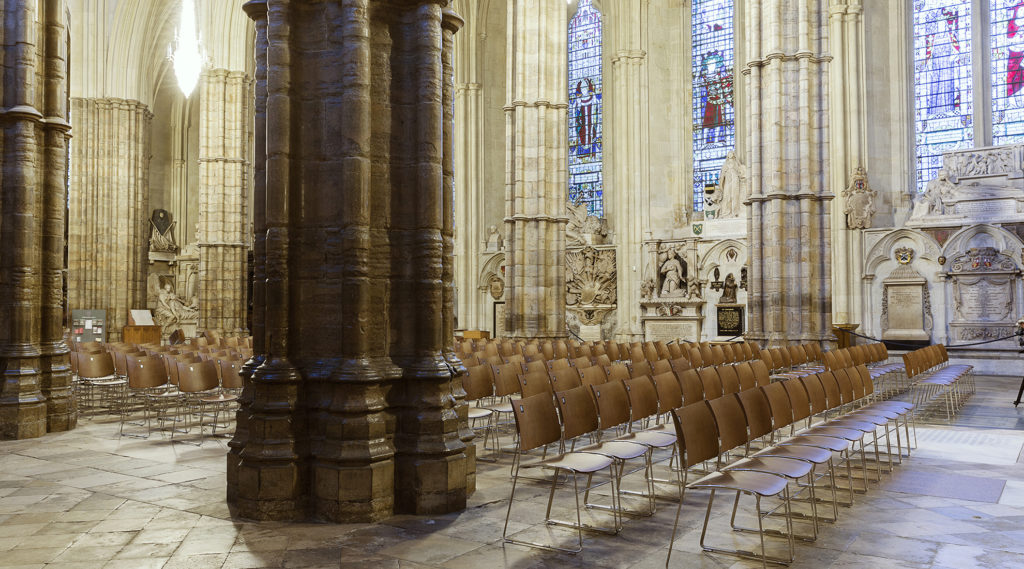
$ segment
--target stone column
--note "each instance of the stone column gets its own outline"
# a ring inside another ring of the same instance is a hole
[[[749,307],[750,339],[777,346],[789,342],[825,342],[831,334],[831,236],[829,172],[828,102],[829,68],[827,4],[826,0],[768,0],[745,3],[745,49],[748,59],[742,72],[746,86],[750,129],[747,148],[751,193]]]
[[[611,181],[608,194],[612,203],[610,209],[610,224],[617,242],[618,338],[622,341],[633,341],[641,338],[643,334],[640,312],[641,271],[644,264],[643,251],[644,232],[651,230],[649,168],[647,147],[650,143],[649,128],[646,31],[648,0],[614,0],[605,4],[608,8],[605,33],[610,50],[611,72],[605,75],[610,92],[606,105],[607,126],[606,179]]]
[[[244,72],[216,69],[204,72],[200,86],[200,103],[199,200],[200,204],[198,242],[200,254],[199,284],[200,330],[214,330],[228,334],[243,332],[246,328],[246,292],[248,240],[246,235],[249,230],[247,218],[249,159],[251,95],[251,82]]]
[[[146,288],[148,241],[150,232],[149,189],[150,139],[152,114],[145,105],[137,101],[112,98],[72,99],[72,114],[76,135],[72,145],[71,198],[69,202],[68,256],[69,272],[68,294],[71,309],[89,309],[106,310],[108,341],[120,340],[122,327],[128,324],[128,311],[134,308],[143,308],[147,305]]]
[[[567,11],[565,3],[559,0],[508,0],[508,85],[510,99],[506,107],[506,277],[506,330],[510,336],[524,338],[565,337],[565,239],[567,186]]]
[[[373,521],[401,512],[440,513],[465,507],[466,461],[448,363],[444,357],[444,270],[444,141],[443,82],[441,6],[436,2],[363,0],[341,3],[300,0],[267,0],[266,227],[264,300],[255,310],[265,312],[266,360],[254,370],[245,440],[234,440],[240,459],[232,501],[242,515],[267,519],[317,518],[332,521]],[[261,1],[247,4],[261,34]]]
[[[0,187],[0,295],[0,439],[40,437],[47,432],[48,422],[56,431],[74,427],[74,410],[67,400],[67,349],[61,340],[64,331],[60,321],[63,261],[56,256],[63,253],[63,200],[67,194],[63,180],[68,129],[66,104],[67,98],[65,4],[63,0],[46,0],[38,5],[33,0],[9,0],[4,3],[4,20],[0,40],[7,70],[2,87],[6,107],[2,111],[2,177]],[[51,404],[43,390],[55,398]]]
[[[856,169],[865,167],[866,145],[866,85],[864,73],[864,52],[863,7],[859,1],[837,0],[830,5],[830,50],[834,57],[832,64],[833,73],[838,79],[830,83],[829,95],[831,154],[830,158],[832,166],[829,179],[833,194],[841,194],[849,185]],[[863,258],[863,246],[859,228],[850,226],[845,213],[846,199],[836,199],[831,203],[833,249],[835,258],[832,282],[834,303],[833,318],[835,323],[843,325],[856,324],[863,313],[863,298],[860,293]]]
[[[254,132],[253,185],[252,203],[253,211],[253,245],[254,259],[252,291],[254,308],[252,317],[253,357],[245,363],[241,371],[244,385],[236,415],[236,425],[234,437],[228,444],[229,450],[227,457],[227,494],[229,503],[238,504],[238,473],[246,441],[250,440],[249,424],[255,389],[252,380],[254,372],[266,359],[267,350],[266,323],[266,256],[267,221],[266,184],[267,133],[267,50],[268,46],[267,29],[267,0],[251,0],[242,7],[254,22],[255,39],[254,44]]]

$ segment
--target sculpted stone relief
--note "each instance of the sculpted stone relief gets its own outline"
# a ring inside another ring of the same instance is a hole
[[[586,204],[580,203],[566,202],[568,221],[566,228],[566,247],[579,247],[602,244],[608,233],[606,220],[588,214]]]
[[[963,177],[978,177],[1002,175],[1011,175],[1021,170],[1020,161],[1018,157],[1019,147],[1000,147],[989,149],[981,149],[974,151],[945,154],[943,161],[944,168],[954,182]]]
[[[567,277],[566,282],[567,291],[566,302],[568,306],[603,306],[614,305],[617,299],[616,288],[617,275],[615,250],[611,249],[599,250],[588,246],[579,251],[571,251],[566,254]]]
[[[925,192],[916,198],[912,212],[911,219],[917,219],[928,216],[942,215],[947,212],[943,201],[951,200],[956,191],[956,186],[949,181],[946,169],[939,169],[936,178],[927,183]]]
[[[151,231],[149,245],[151,252],[160,252],[175,253],[178,251],[178,247],[174,240],[173,229],[176,223],[168,211],[161,209],[157,209],[153,211],[150,221],[151,225]]]
[[[842,195],[845,199],[844,213],[847,217],[847,226],[851,229],[865,229],[871,227],[871,219],[875,212],[874,200],[877,196],[877,192],[869,187],[866,172],[863,168],[858,166],[854,172],[849,186],[843,191]]]

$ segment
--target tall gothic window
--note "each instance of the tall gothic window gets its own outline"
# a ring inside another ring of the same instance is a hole
[[[1024,140],[1024,61],[1024,0],[993,0],[990,13],[991,31],[991,51],[992,111],[992,145],[998,145]]]
[[[733,38],[734,0],[693,0],[692,7],[693,137],[693,172],[694,176],[693,197],[694,211],[703,211],[705,186],[717,184],[719,174],[727,154],[735,145],[735,127],[733,101],[734,86],[734,43]]]
[[[577,12],[570,22],[568,32],[568,125],[569,139],[568,166],[569,200],[578,203],[585,203],[590,214],[600,217],[604,215],[602,159],[603,155],[602,122],[603,111],[602,88],[602,28],[601,15],[592,5],[590,0],[579,0]]]
[[[934,178],[941,165],[942,152],[971,147],[974,143],[971,59],[971,0],[915,0],[913,17],[914,29],[915,110],[918,190],[923,191],[925,183]]]

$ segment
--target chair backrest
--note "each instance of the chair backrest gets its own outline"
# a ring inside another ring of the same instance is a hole
[[[110,354],[106,352],[96,353],[79,352],[78,373],[79,377],[88,379],[104,377],[114,375],[115,371],[113,360]]]
[[[843,374],[845,378],[845,369],[841,370],[827,371],[817,374],[826,398],[826,409],[832,409],[840,407],[844,402],[841,393],[840,386],[837,379],[837,375]]]
[[[749,439],[754,440],[762,437],[772,432],[772,413],[767,397],[761,389],[751,389],[740,392],[737,396],[743,409],[749,431]]]
[[[848,404],[860,398],[855,392],[853,377],[856,378],[856,383],[860,385],[860,377],[857,368],[850,368],[839,371],[839,373],[834,373],[834,377],[838,385],[841,399],[844,404]]]
[[[682,351],[678,343],[672,343],[666,345],[666,349],[668,353],[668,358],[663,359],[674,359],[682,357]]]
[[[549,359],[547,362],[548,369],[551,371],[567,368],[572,366],[567,358],[559,358],[557,359]]]
[[[722,384],[718,374],[714,367],[705,367],[697,371],[701,381],[705,399],[714,399],[722,396],[723,392]]]
[[[669,361],[673,371],[680,375],[684,371],[692,368],[690,362],[687,358],[683,357],[679,357],[673,359]]]
[[[71,351],[69,355],[70,355],[70,365],[71,371],[74,376],[78,376],[78,372],[79,352],[75,351]]]
[[[850,367],[855,367],[856,364],[853,358],[849,349],[839,350],[838,354],[843,363],[843,368]]]
[[[649,342],[644,344],[643,349],[644,359],[648,361],[656,361],[662,357],[656,346],[652,343]]]
[[[464,366],[468,368],[474,366],[481,364],[480,359],[475,356],[464,356],[460,358]]]
[[[523,371],[522,365],[517,363],[492,366],[492,370],[494,382],[494,395],[501,397],[509,396],[519,392],[520,385],[518,377]]]
[[[700,349],[696,346],[689,348],[689,354],[688,358],[690,363],[692,367],[696,368],[700,368],[705,366],[706,364]]]
[[[557,442],[561,436],[561,428],[554,402],[550,396],[545,394],[540,394],[525,398],[519,399],[513,402],[513,412],[519,434],[519,451],[526,451]]]
[[[599,385],[605,383],[608,379],[607,372],[604,366],[597,365],[581,370],[581,378],[583,385],[587,386],[592,385]]]
[[[197,362],[177,362],[178,372],[178,387],[181,392],[188,393],[193,393],[207,391],[214,389],[218,386],[219,382],[216,367],[213,361],[207,360]]]
[[[658,414],[658,398],[657,391],[651,379],[646,375],[622,382],[626,389],[631,411],[631,421],[637,421],[652,417]]]
[[[650,365],[651,371],[651,376],[659,374],[668,372],[672,372],[673,368],[672,367],[669,359],[661,359],[650,363],[652,364]]]
[[[826,370],[831,370],[838,369],[842,367],[840,362],[835,351],[830,351],[824,353],[823,363]]]
[[[710,350],[712,358],[712,365],[722,365],[727,363],[726,355],[722,347],[718,345],[710,346]]]
[[[810,412],[811,416],[823,413],[829,409],[828,402],[824,389],[820,380],[817,375],[804,376],[797,380],[803,387],[807,395],[810,405]],[[796,410],[796,406],[794,402],[794,410]]]
[[[630,422],[630,412],[628,394],[622,381],[613,380],[597,386],[590,386],[598,407],[600,427],[603,430]]]
[[[745,361],[735,365],[741,392],[757,387],[757,379],[750,363]]]
[[[168,377],[164,363],[160,356],[137,356],[133,355],[126,358],[126,370],[129,387],[135,389],[148,389],[168,384]]]
[[[711,349],[711,345],[706,342],[697,343],[697,349],[700,354],[704,366],[716,365],[716,359]]]
[[[659,413],[666,413],[683,405],[682,392],[678,379],[674,373],[668,372],[655,375],[652,378],[657,393],[658,401],[658,409]]]
[[[524,373],[519,376],[520,390],[523,398],[543,393],[553,393],[551,384],[548,373],[541,371]]]
[[[772,351],[773,359],[776,355],[780,356],[778,360],[775,361],[778,366],[781,360],[781,368],[788,369],[793,367],[793,363],[790,357],[788,349],[777,348]]]
[[[793,423],[794,419],[792,404],[784,384],[786,382],[777,382],[759,388],[769,403],[772,419],[774,429],[780,429]]]
[[[598,355],[594,359],[594,365],[604,367],[611,365],[612,361],[608,354],[603,353]]]
[[[242,362],[226,358],[217,360],[220,372],[221,383],[221,387],[225,389],[239,389],[243,387],[243,381],[240,375],[240,371]]]
[[[624,363],[614,363],[609,366],[606,369],[607,376],[609,381],[622,380],[629,379],[631,376],[629,369]]]
[[[750,362],[751,369],[753,370],[757,385],[762,387],[771,383],[771,378],[769,368],[762,359],[755,359]]]
[[[769,372],[770,373],[776,369],[776,366],[774,358],[770,350],[765,349],[761,349],[758,354],[759,358],[765,365]]]
[[[555,392],[564,391],[578,387],[582,385],[582,381],[580,373],[578,369],[574,367],[569,367],[550,372],[550,382],[552,387]]]
[[[525,365],[525,369],[526,373],[541,372],[547,374],[548,370],[547,362],[542,359],[537,359],[532,361],[528,361]]]
[[[684,407],[676,410],[673,414],[677,435],[677,441],[683,469],[719,457],[718,438],[711,409],[707,405],[701,404]]]
[[[704,400],[703,384],[699,376],[698,370],[693,369],[689,369],[678,375],[684,406],[695,404]]]
[[[727,395],[733,393],[738,393],[740,390],[740,384],[736,369],[731,365],[722,365],[715,368],[721,381],[723,393]]]
[[[791,379],[782,382],[789,400],[792,411],[792,422],[795,423],[807,418],[811,415],[810,403],[807,391],[803,383],[798,379]]]
[[[586,356],[582,356],[570,360],[570,365],[575,367],[581,370],[592,366],[593,364],[590,357]]]
[[[614,342],[606,342],[605,347],[606,353],[612,361],[616,361],[621,359],[618,344]]]
[[[630,366],[630,376],[633,377],[649,376],[654,373],[650,364],[647,360],[637,362],[633,362]]]
[[[493,369],[490,365],[485,364],[466,368],[468,373],[463,378],[463,387],[466,392],[466,400],[472,401],[493,395],[494,391],[494,384]]]
[[[524,355],[520,353],[513,353],[507,356],[503,356],[505,363],[518,363],[525,366],[526,360]]]
[[[563,436],[566,441],[597,431],[599,425],[596,405],[590,387],[582,386],[568,390],[557,392],[555,396],[563,426]]]
[[[746,419],[741,405],[735,394],[729,394],[720,398],[707,401],[707,405],[711,408],[719,436],[719,452],[727,452],[732,449],[746,444],[748,439]]]

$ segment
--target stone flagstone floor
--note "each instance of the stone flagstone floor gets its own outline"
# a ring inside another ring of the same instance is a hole
[[[117,424],[109,419],[84,418],[77,430],[36,440],[0,442],[0,568],[180,568],[184,569],[270,567],[516,569],[575,567],[650,569],[664,567],[675,504],[661,501],[654,517],[627,520],[619,536],[587,535],[584,554],[570,556],[501,543],[509,487],[508,460],[479,464],[478,488],[465,512],[439,517],[397,516],[383,523],[350,525],[255,523],[231,519],[224,498],[224,441],[212,441],[200,448],[172,442],[158,434],[146,441],[116,436]],[[952,425],[919,425],[919,449],[892,474],[875,483],[849,508],[841,508],[839,523],[824,525],[816,543],[798,543],[794,568],[901,568],[956,569],[1024,567],[1024,408],[1013,408],[1019,378],[978,378],[979,389]],[[707,493],[687,492],[671,568],[760,567],[755,563],[700,553],[699,536]],[[547,489],[529,482],[521,486],[509,528],[520,537],[569,540],[571,534],[539,524]],[[731,500],[723,496],[713,513],[714,528],[725,528]],[[719,542],[740,540],[752,547],[752,538],[712,529],[708,536]]]

